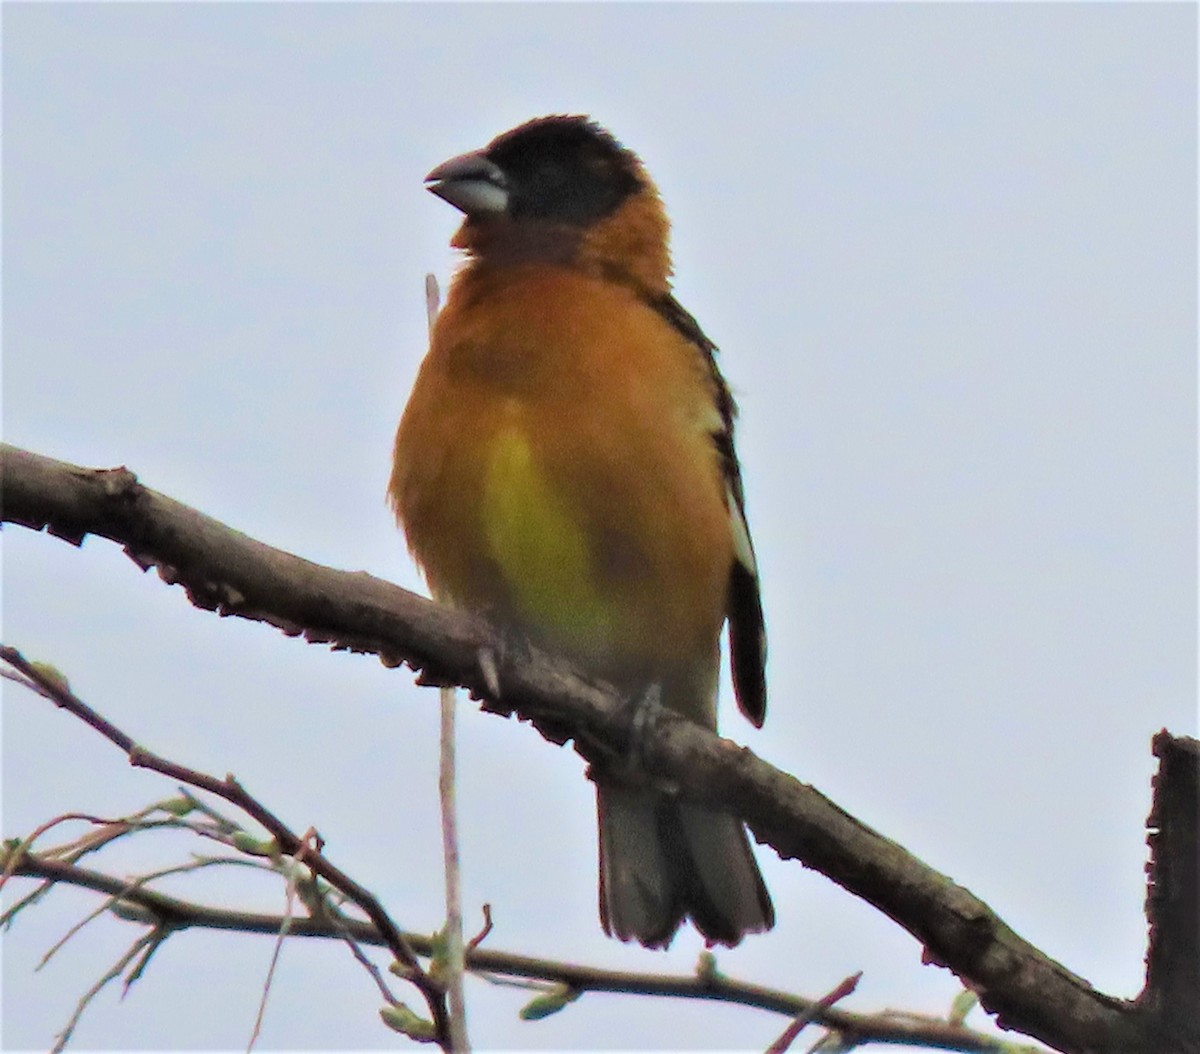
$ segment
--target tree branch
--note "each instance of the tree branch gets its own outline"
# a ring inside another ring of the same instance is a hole
[[[1137,1001],[1163,1029],[1162,1044],[1185,1043],[1188,1049],[1200,1052],[1200,741],[1174,738],[1164,730],[1155,735],[1152,747],[1161,764],[1154,781],[1154,797],[1148,825],[1151,856],[1148,866],[1147,914],[1149,925],[1146,984]]]
[[[965,1052],[969,1054],[1015,1054],[1011,1043],[945,1020],[898,1013],[865,1014],[822,1008],[814,1001],[783,991],[735,980],[715,971],[696,975],[667,975],[610,970],[476,947],[465,953],[470,970],[495,977],[553,982],[582,993],[600,992],[694,999],[740,1005],[790,1016],[811,1015],[812,1021],[862,1043],[873,1042]],[[87,888],[119,899],[126,920],[144,913],[147,926],[157,924],[170,931],[192,927],[277,937],[285,920],[283,916],[218,908],[171,896],[104,873],[23,851],[16,861],[6,859],[0,849],[0,871],[11,866],[13,875]],[[386,943],[370,920],[343,917],[337,920],[300,915],[290,919],[289,937],[341,940],[348,936],[360,944],[381,947]],[[428,957],[434,952],[430,936],[404,931],[404,939],[418,954]]]
[[[0,658],[25,676],[33,687],[56,705],[74,715],[125,752],[132,766],[146,768],[221,798],[245,812],[269,833],[281,855],[291,857],[342,893],[366,914],[385,944],[426,1001],[439,1045],[450,1054],[454,1050],[444,987],[424,970],[417,956],[376,897],[322,855],[319,835],[313,832],[300,837],[251,794],[231,775],[219,779],[159,756],[135,743],[128,735],[76,696],[60,677],[29,662],[15,649],[0,643]]]
[[[585,757],[596,758],[626,751],[629,733],[626,711],[613,691],[580,678],[566,664],[531,650],[515,657],[481,619],[451,611],[366,574],[336,571],[272,548],[145,487],[127,469],[88,470],[5,446],[0,447],[5,520],[48,531],[78,545],[88,533],[117,541],[141,568],[156,567],[165,581],[182,584],[196,606],[266,622],[311,641],[377,654],[388,664],[409,663],[426,683],[462,685],[483,701],[483,708],[528,719],[549,739],[560,744],[570,737]],[[667,712],[639,744],[652,771],[689,800],[719,805],[746,819],[756,836],[786,858],[797,858],[884,912],[924,944],[927,958],[956,972],[1004,1026],[1022,1031],[1064,1051],[1093,1054],[1184,1053],[1186,1046],[1154,1046],[1162,1036],[1151,1019],[1156,1009],[1104,995],[1011,931],[984,902],[851,816],[813,789],[727,740]],[[483,650],[499,657],[496,669],[484,672],[477,657]],[[487,685],[498,674],[500,699]]]

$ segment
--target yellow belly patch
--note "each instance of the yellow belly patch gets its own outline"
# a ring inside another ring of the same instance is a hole
[[[577,653],[602,653],[611,639],[617,614],[595,578],[591,548],[584,527],[536,463],[528,438],[518,428],[509,427],[493,438],[484,481],[484,532],[491,556],[500,570],[518,612],[529,630]]]

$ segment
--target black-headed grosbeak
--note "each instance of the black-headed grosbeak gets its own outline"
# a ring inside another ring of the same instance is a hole
[[[559,654],[637,697],[652,691],[677,713],[715,731],[720,633],[728,620],[733,680],[740,709],[758,727],[765,715],[765,637],[754,555],[743,509],[743,488],[733,446],[734,402],[715,362],[715,348],[669,290],[668,222],[657,190],[637,157],[585,116],[552,116],[534,120],[495,138],[484,150],[450,159],[428,174],[428,189],[466,214],[452,244],[467,254],[433,327],[431,343],[398,429],[389,493],[413,554],[438,600],[484,614],[498,626]],[[667,945],[686,916],[711,943],[731,944],[773,925],[773,909],[741,821],[598,772],[600,913],[605,932],[652,947]]]

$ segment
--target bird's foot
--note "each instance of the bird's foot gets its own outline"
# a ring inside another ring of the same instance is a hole
[[[656,682],[649,684],[641,693],[628,700],[630,731],[628,747],[624,761],[627,770],[645,777],[650,768],[646,742],[665,712],[661,685]]]
[[[476,658],[480,672],[489,700],[495,702],[499,701],[502,694],[499,675],[499,668],[503,645],[499,648],[483,647],[476,652]]]
[[[502,686],[500,673],[502,669],[527,662],[532,654],[529,638],[514,630],[493,627],[495,632],[490,643],[476,649],[476,662],[482,683],[482,692],[480,696],[484,703],[484,709],[494,712],[511,712],[504,702],[504,690]]]

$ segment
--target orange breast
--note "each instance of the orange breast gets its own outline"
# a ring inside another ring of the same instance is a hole
[[[714,413],[711,381],[697,350],[627,288],[564,269],[529,266],[464,271],[453,285],[397,434],[391,496],[409,544],[435,595],[498,620],[618,683],[678,675],[695,683],[714,680],[718,635],[724,618],[733,552],[723,483],[710,433]]]

